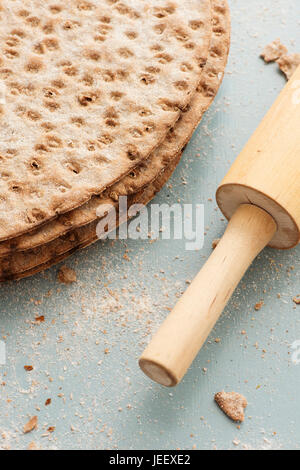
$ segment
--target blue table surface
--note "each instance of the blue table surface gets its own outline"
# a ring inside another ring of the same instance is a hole
[[[267,65],[258,57],[264,46],[277,37],[293,52],[300,52],[300,0],[230,0],[232,19],[232,46],[225,79],[216,100],[197,130],[168,186],[155,199],[156,203],[168,202],[205,203],[206,230],[205,245],[201,252],[185,251],[185,240],[109,241],[101,242],[69,258],[64,264],[76,270],[78,281],[68,287],[56,281],[58,266],[26,280],[1,285],[0,314],[1,339],[5,342],[7,355],[6,365],[0,367],[0,449],[26,449],[31,442],[44,449],[300,449],[300,409],[299,405],[300,369],[292,360],[292,344],[300,339],[300,307],[291,300],[300,293],[299,248],[284,252],[266,249],[251,267],[182,383],[174,389],[167,389],[153,383],[141,373],[137,365],[137,359],[154,332],[211,252],[211,242],[222,234],[226,225],[221,213],[217,210],[214,195],[218,184],[286,82],[276,64]],[[214,393],[223,390],[243,393],[249,401],[245,421],[239,430],[214,404]],[[38,429],[23,435],[23,425],[34,415],[38,416]],[[253,308],[261,299],[265,303],[259,312]],[[44,323],[35,323],[35,317],[44,315]],[[23,365],[33,365],[33,371],[26,372]],[[54,433],[47,432],[48,427],[55,427]],[[44,406],[49,397],[52,404]]]

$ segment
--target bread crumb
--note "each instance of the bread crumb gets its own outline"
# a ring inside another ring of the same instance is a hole
[[[33,370],[33,366],[25,365],[24,367],[25,371],[29,372]]]
[[[294,53],[296,54],[285,55],[280,57],[277,61],[281,71],[285,74],[288,80],[290,79],[300,64],[300,54]]]
[[[265,301],[261,301],[257,303],[254,307],[255,310],[257,311],[261,310],[262,306],[263,308],[264,302]]]
[[[277,62],[281,71],[283,72],[288,80],[290,79],[300,64],[300,54],[296,53],[288,55],[288,50],[282,43],[281,45],[280,39],[277,39],[265,47],[261,55],[266,63],[273,62]]]
[[[36,416],[34,416],[24,425],[23,430],[23,431],[25,434],[30,432],[37,428],[38,421],[38,417]]]
[[[300,305],[300,295],[298,295],[293,298],[293,302],[297,305]]]
[[[236,422],[243,422],[245,417],[244,412],[248,404],[246,398],[242,395],[234,392],[227,393],[223,391],[216,394],[214,398],[216,402],[223,412],[231,419]]]
[[[278,38],[266,46],[263,51],[261,55],[265,62],[270,63],[270,62],[274,62],[280,58],[282,56],[287,54],[288,53],[288,49],[282,44],[281,43],[279,38]]]
[[[69,284],[73,283],[77,281],[77,277],[76,272],[72,269],[66,266],[62,266],[59,271],[58,274],[58,280],[60,283]]]
[[[32,443],[29,443],[27,450],[32,450],[30,451],[38,450],[38,448],[35,442],[30,442]]]
[[[218,245],[220,241],[220,238],[213,240],[212,245],[212,249],[215,249]]]

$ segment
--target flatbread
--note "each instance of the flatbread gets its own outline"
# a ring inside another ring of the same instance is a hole
[[[208,54],[211,32],[210,0],[76,0],[67,2],[62,0],[2,0],[0,14],[0,38],[2,46],[0,62],[1,102],[0,118],[2,124],[0,134],[0,240],[11,238],[26,232],[61,214],[81,205],[129,172],[139,161],[144,161],[165,137],[167,132],[179,118],[181,109],[185,109],[197,87]]]
[[[189,111],[183,115],[181,121],[176,126],[181,126],[183,121],[185,130],[189,130],[190,137],[194,129],[217,92],[223,76],[228,54],[230,41],[230,17],[227,3],[213,0],[214,10],[214,32],[209,59],[205,69],[204,75],[196,95],[192,103]],[[0,274],[1,280],[14,279],[27,276],[44,269],[50,265],[54,264],[56,260],[62,259],[83,246],[90,244],[97,239],[96,235],[96,226],[99,220],[93,220],[90,224],[74,230],[70,233],[42,247],[12,256],[4,258],[1,263]],[[153,192],[153,188],[160,188],[160,182],[164,179],[164,174],[169,175],[167,166],[165,172],[160,175],[157,180],[150,184],[146,190],[132,196],[128,201],[149,201],[153,196],[148,196],[148,194],[155,194],[158,189]],[[178,147],[174,146],[174,152],[168,161],[170,166],[170,172],[174,167],[174,162],[179,161],[182,152],[183,142]],[[113,204],[117,207],[118,205],[117,200],[107,199],[102,202]],[[181,133],[176,132],[177,138],[172,141],[178,143]],[[221,23],[220,16],[224,19]]]
[[[69,241],[70,249],[57,255],[51,253],[45,262],[23,272],[7,274],[4,278],[0,278],[0,282],[11,280],[19,280],[31,276],[51,267],[52,266],[62,261],[80,249],[86,248],[99,239],[95,236],[97,222],[95,220],[93,223],[75,230],[74,239],[73,235]],[[148,186],[146,190],[130,197],[129,203],[129,207],[133,204],[148,204],[163,187],[171,176],[180,160],[181,156],[180,153],[176,159],[159,177]],[[76,239],[76,243],[74,243],[75,237]],[[69,233],[68,238],[71,237]],[[66,249],[66,244],[64,244],[64,245]]]
[[[0,243],[0,257],[7,256],[11,253],[32,249],[50,242],[76,228],[92,222],[96,217],[96,211],[100,204],[112,203],[118,201],[119,196],[133,194],[141,190],[158,176],[161,170],[168,165],[176,153],[180,151],[186,144],[199,121],[202,115],[210,105],[221,82],[220,77],[224,70],[228,52],[230,27],[228,5],[221,0],[213,2],[213,35],[210,54],[207,65],[204,69],[197,91],[202,97],[198,100],[194,99],[195,103],[188,112],[184,112],[174,128],[170,130],[164,142],[156,149],[152,155],[142,166],[135,168],[132,172],[99,196],[94,196],[84,205],[68,213],[63,215],[34,231],[17,238]]]

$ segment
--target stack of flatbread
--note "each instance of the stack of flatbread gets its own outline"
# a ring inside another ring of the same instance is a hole
[[[120,196],[128,196],[128,205],[149,202],[170,177],[197,125],[215,97],[223,77],[230,43],[230,20],[227,0],[70,0],[0,0],[0,121],[0,280],[17,279],[34,274],[60,261],[75,251],[97,240],[96,229],[103,206],[113,205],[117,211]]]

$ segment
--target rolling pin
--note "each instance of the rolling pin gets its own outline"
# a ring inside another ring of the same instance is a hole
[[[225,234],[204,266],[158,331],[140,358],[139,364],[144,373],[153,380],[165,386],[174,386],[179,383],[204,343],[243,276],[257,255],[267,246],[280,249],[289,249],[298,244],[300,239],[300,66],[287,84],[274,104],[225,177],[217,191],[217,202],[222,212],[229,221]]]

